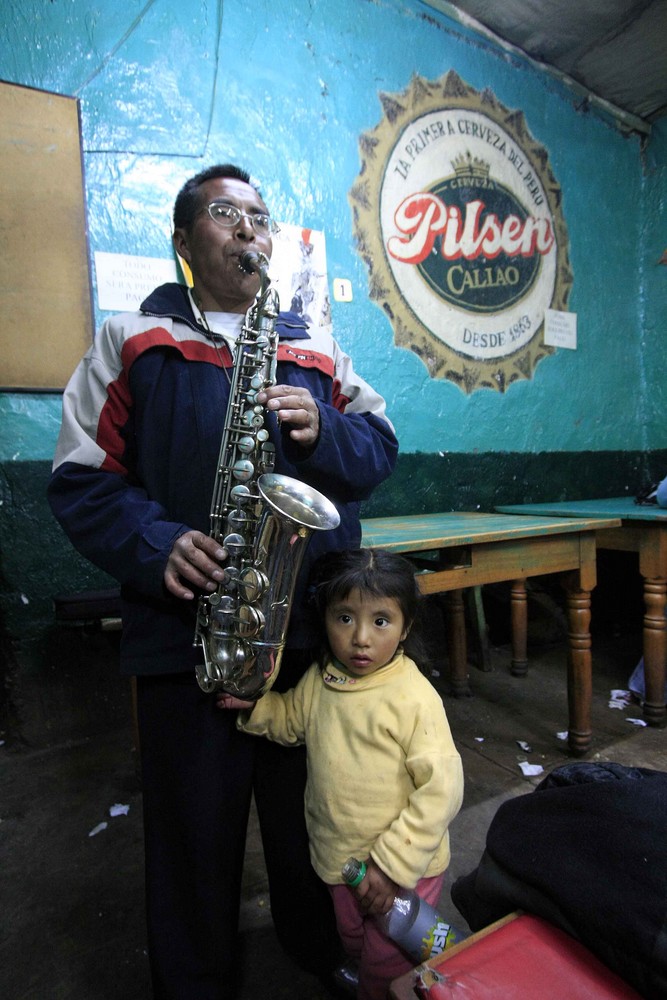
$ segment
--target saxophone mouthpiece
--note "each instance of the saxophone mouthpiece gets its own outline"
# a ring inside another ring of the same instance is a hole
[[[268,259],[264,254],[257,252],[246,251],[239,257],[239,268],[243,271],[249,274],[260,273],[268,267]]]

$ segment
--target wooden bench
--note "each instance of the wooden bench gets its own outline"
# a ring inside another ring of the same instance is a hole
[[[103,590],[85,591],[57,595],[53,598],[56,623],[73,627],[80,627],[99,628],[103,630],[117,630],[121,628],[121,617],[120,588],[111,588]]]

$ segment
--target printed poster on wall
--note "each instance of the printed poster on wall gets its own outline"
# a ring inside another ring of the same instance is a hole
[[[532,138],[522,112],[506,110],[489,90],[477,92],[452,71],[435,83],[415,75],[403,94],[380,94],[384,115],[378,126],[360,137],[362,169],[350,193],[356,241],[369,270],[370,294],[391,320],[396,344],[417,353],[433,378],[453,380],[466,394],[485,387],[503,392],[517,379],[530,379],[537,363],[556,349],[544,343],[545,310],[566,311],[573,278],[569,260],[567,231],[561,207],[561,189],[551,170],[547,151]]]
[[[329,326],[331,322],[331,309],[328,285],[325,232],[279,221],[279,229],[272,239],[273,248],[269,268],[269,275],[272,287],[278,296],[281,310],[298,312],[311,326]],[[182,272],[188,285],[192,286],[192,274],[186,262],[179,257]]]

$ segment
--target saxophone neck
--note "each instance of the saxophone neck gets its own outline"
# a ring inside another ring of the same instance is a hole
[[[260,278],[260,286],[253,306],[248,314],[254,317],[265,313],[275,320],[279,309],[277,293],[270,288],[271,283],[268,272],[269,264],[269,258],[264,254],[258,251],[245,251],[239,259],[239,268],[249,274],[257,274]]]

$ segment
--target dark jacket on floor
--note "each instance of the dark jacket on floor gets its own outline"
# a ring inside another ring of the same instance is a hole
[[[532,793],[505,802],[499,808],[489,828],[485,851],[477,869],[454,883],[451,898],[474,931],[518,908],[541,916],[573,935],[646,998],[662,1000],[667,996],[667,773],[647,769],[581,762],[555,769]]]

